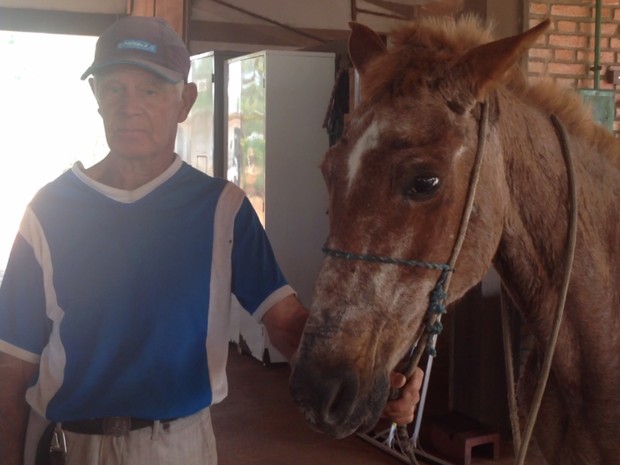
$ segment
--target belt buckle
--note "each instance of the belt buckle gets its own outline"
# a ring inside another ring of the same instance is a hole
[[[109,435],[118,437],[127,435],[131,429],[131,417],[124,417],[114,416],[104,418],[102,426],[104,435]]]
[[[65,434],[60,424],[58,422],[54,428],[54,429],[50,445],[50,453],[57,453],[63,455],[67,453],[67,447]]]

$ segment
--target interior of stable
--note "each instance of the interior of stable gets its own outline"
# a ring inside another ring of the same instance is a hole
[[[434,359],[422,425],[420,447],[437,459],[421,456],[421,463],[467,463],[467,452],[471,452],[471,463],[511,463],[512,454],[502,334],[499,308],[506,304],[512,325],[512,348],[516,373],[528,348],[527,334],[523,334],[517,315],[503,295],[497,276],[491,271],[483,281],[452,307],[443,321],[444,330],[437,343],[438,356]],[[381,464],[404,463],[402,459],[360,436],[335,441],[310,430],[289,398],[287,388],[288,367],[268,347],[268,343],[251,323],[239,320],[231,335],[229,362],[230,395],[227,401],[212,410],[220,454],[220,462],[224,465],[331,463]],[[227,50],[213,55],[213,76],[221,75],[221,80],[216,78],[212,92],[209,143],[214,155],[209,159],[201,158],[189,128],[181,131],[179,150],[189,163],[212,174],[225,177],[234,176],[234,171],[256,169],[248,152],[240,154],[246,166],[234,165],[234,132],[240,116],[230,113],[230,102],[225,100],[226,88],[217,86],[229,72],[232,63],[255,52],[248,50],[230,52],[236,44],[219,45]],[[266,227],[285,263],[290,260],[290,275],[296,279],[303,298],[310,302],[312,281],[321,261],[320,244],[326,229],[318,229],[310,239],[316,242],[311,257],[299,257],[290,243],[279,242],[279,238],[296,237],[284,222],[291,209],[300,207],[291,203],[279,176],[275,174],[261,182],[274,184],[261,194],[253,190],[248,192],[264,211]],[[345,58],[346,44],[340,40],[328,45],[300,47],[306,53],[331,54],[334,76]],[[329,134],[321,127],[317,145],[310,145],[306,169],[317,164],[323,152],[337,135]],[[348,69],[344,75],[346,86],[341,103],[347,112],[356,97],[356,74]],[[307,176],[309,203],[315,188],[321,197],[322,183],[318,171],[315,177]],[[495,7],[486,2],[465,2],[465,8],[487,12]],[[294,262],[313,262],[314,273],[297,272]],[[267,127],[282,127],[291,116],[291,111],[286,111]],[[520,19],[517,13],[500,25],[507,30],[515,29]],[[197,39],[192,45],[195,57],[206,54],[205,44]],[[261,136],[263,141],[279,139],[286,145],[282,135],[265,133]],[[316,109],[317,119],[325,117],[327,100]],[[334,82],[319,91],[328,96],[337,89]],[[534,442],[529,463],[537,465],[538,453]],[[464,445],[463,433],[472,433],[474,439]],[[291,167],[284,164],[274,169],[287,172]],[[268,158],[270,149],[267,143],[261,155]],[[290,138],[300,137],[294,131],[284,130]],[[324,209],[308,204],[319,216]],[[309,83],[304,83],[302,93],[308,93]],[[197,113],[194,118],[201,124],[205,122]],[[374,432],[383,431],[385,425],[379,425]],[[267,115],[271,102],[265,101]],[[477,445],[475,438],[486,438]],[[285,150],[275,146],[276,153]],[[457,451],[450,454],[445,453],[448,449]],[[264,447],[265,442],[276,446]]]

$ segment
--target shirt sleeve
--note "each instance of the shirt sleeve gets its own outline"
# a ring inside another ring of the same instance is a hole
[[[287,282],[277,262],[267,235],[254,210],[247,198],[245,198],[235,219],[232,259],[232,288],[233,292],[243,307],[251,314],[264,311],[265,302],[271,303],[268,307],[294,292]]]
[[[14,243],[0,287],[0,350],[23,360],[34,363],[38,363],[43,349],[47,343],[52,326],[51,321],[46,315],[46,302],[44,288],[43,271],[30,244],[19,232]]]

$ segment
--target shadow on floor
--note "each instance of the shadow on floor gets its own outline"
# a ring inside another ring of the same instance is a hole
[[[348,464],[369,465],[403,465],[401,461],[390,456],[355,436],[337,440],[311,430],[294,404],[288,390],[289,367],[285,364],[275,364],[267,366],[245,354],[239,354],[235,346],[231,346],[228,365],[229,395],[222,403],[212,408],[212,416],[218,447],[219,465],[344,465]]]
[[[229,395],[222,403],[212,408],[212,418],[218,445],[219,465],[403,465],[403,461],[394,457],[356,436],[337,440],[311,430],[289,396],[288,385],[289,367],[285,364],[265,365],[248,355],[238,353],[236,346],[230,345],[228,366]],[[511,444],[503,444],[501,448],[502,454],[499,460],[475,459],[471,462],[480,465],[506,465],[514,463],[510,455]],[[528,465],[541,465],[545,463],[538,458],[527,462]]]

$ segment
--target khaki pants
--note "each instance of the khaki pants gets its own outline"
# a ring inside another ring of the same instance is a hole
[[[66,465],[217,465],[217,455],[216,446],[209,409],[205,409],[197,414],[164,424],[157,422],[153,426],[132,431],[127,435],[119,437],[79,434],[65,431],[67,446]],[[28,456],[32,454],[27,453],[25,465],[31,465]]]

